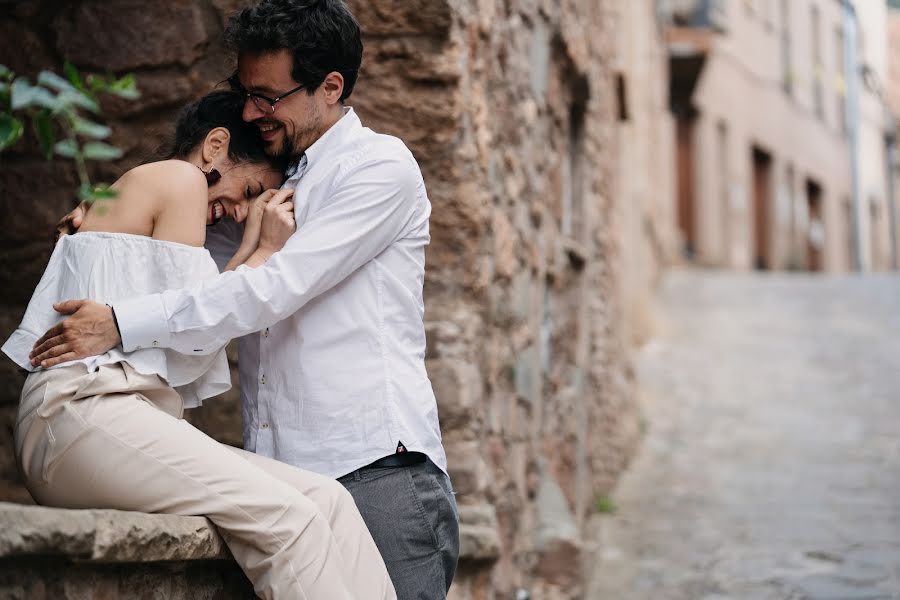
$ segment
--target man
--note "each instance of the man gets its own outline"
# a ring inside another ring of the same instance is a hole
[[[386,563],[399,598],[444,598],[454,574],[458,552],[458,514],[446,469],[433,392],[424,367],[425,344],[422,291],[430,205],[416,160],[400,140],[365,129],[352,109],[344,106],[354,87],[363,53],[358,23],[341,0],[266,0],[231,17],[225,37],[238,54],[238,70],[229,83],[245,96],[244,119],[257,124],[271,154],[287,153],[295,164],[284,187],[292,187],[297,230],[285,247],[256,269],[241,268],[194,287],[120,301],[110,308],[90,301],[69,301],[56,309],[71,316],[39,340],[32,354],[33,363],[48,367],[66,360],[102,353],[119,344],[128,352],[146,346],[168,347],[187,354],[206,353],[235,337],[244,336],[239,346],[245,448],[309,470],[338,478],[352,493]],[[237,246],[241,232],[224,223],[211,230],[206,244],[221,263]]]

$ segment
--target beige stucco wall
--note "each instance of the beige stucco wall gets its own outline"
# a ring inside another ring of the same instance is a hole
[[[851,268],[849,216],[850,184],[849,148],[841,125],[840,95],[845,87],[838,43],[842,20],[839,3],[822,0],[806,3],[789,2],[792,93],[784,91],[780,38],[782,21],[780,2],[735,2],[728,5],[727,31],[714,35],[709,55],[693,99],[699,114],[695,132],[695,169],[698,260],[702,263],[739,268],[752,268],[755,263],[753,209],[753,147],[757,147],[771,156],[769,227],[771,268],[787,268],[805,265],[809,223],[805,187],[808,178],[821,185],[824,233],[823,264],[825,271],[844,271]],[[860,199],[871,198],[886,215],[886,200],[880,99],[871,91],[860,85]],[[878,76],[885,72],[884,6],[876,2],[859,2],[859,20],[865,41],[863,48],[865,59]],[[887,231],[883,219],[874,225],[875,240],[870,240],[868,199],[862,218],[864,261],[875,266],[884,265],[884,242]],[[821,68],[814,67],[811,8],[814,4],[820,9]],[[822,81],[823,117],[815,114],[814,80]],[[726,127],[727,139],[723,153],[719,131],[720,123]]]
[[[664,29],[656,16],[654,1],[617,2],[616,52],[616,69],[624,81],[624,106],[626,113],[619,121],[616,190],[619,226],[615,228],[622,249],[621,274],[625,333],[631,342],[639,344],[653,334],[655,324],[653,291],[664,266],[671,263],[676,253],[675,220],[674,121],[668,106],[668,57]]]

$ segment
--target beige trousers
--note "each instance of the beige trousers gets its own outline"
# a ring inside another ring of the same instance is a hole
[[[266,599],[330,600],[396,599],[384,562],[349,493],[337,481],[218,443],[180,418],[182,407],[179,395],[156,375],[141,375],[124,363],[104,366],[90,374],[83,364],[33,373],[27,379],[22,394],[16,428],[17,456],[28,488],[36,501],[44,505],[71,508],[102,508],[186,515],[205,515],[215,523],[235,558],[253,584],[257,594]]]

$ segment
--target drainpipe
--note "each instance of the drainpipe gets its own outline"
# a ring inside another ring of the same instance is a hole
[[[851,0],[842,0],[843,10],[843,25],[845,49],[845,62],[844,69],[847,95],[846,108],[846,119],[848,127],[848,146],[850,163],[851,227],[853,254],[852,261],[853,269],[859,272],[863,271],[863,264],[861,232],[860,173],[858,148],[859,142],[859,107],[857,41],[857,29],[856,12]]]
[[[896,131],[896,126],[893,121],[893,118],[888,111],[890,127],[885,135],[886,154],[887,198],[888,202],[890,225],[891,259],[892,270],[898,270],[897,225],[897,216],[895,178],[895,169],[897,144]]]

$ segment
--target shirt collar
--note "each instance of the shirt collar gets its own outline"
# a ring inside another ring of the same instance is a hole
[[[324,156],[347,135],[353,130],[361,126],[361,122],[352,107],[344,107],[342,117],[315,142],[309,147],[305,153],[307,161],[307,166],[311,166],[319,159]]]

